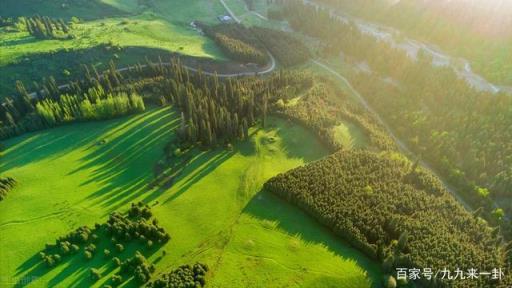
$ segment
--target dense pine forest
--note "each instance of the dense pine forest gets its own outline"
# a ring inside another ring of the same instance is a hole
[[[197,83],[204,83],[195,87],[191,85],[179,86],[172,81],[163,95],[170,95],[169,102],[175,104],[183,113],[181,127],[178,135],[189,144],[202,143],[203,145],[210,146],[221,143],[228,143],[237,139],[248,139],[248,129],[255,124],[257,120],[261,119],[262,126],[265,127],[265,119],[270,112],[270,105],[281,99],[288,99],[294,96],[293,92],[303,90],[312,84],[313,79],[307,73],[280,71],[266,78],[251,77],[234,80],[220,81],[216,78],[198,76]]]
[[[21,81],[16,82],[17,95],[11,98],[7,97],[0,107],[0,139],[5,139],[31,131],[52,127],[64,123],[79,121],[108,119],[114,117],[144,111],[145,107],[142,98],[131,89],[127,89],[121,75],[111,61],[110,70],[101,75],[93,68],[94,74],[90,73],[89,68],[85,67],[86,73],[86,80],[71,82],[59,87],[53,77],[44,80],[41,84],[35,82],[36,92],[29,94]]]
[[[512,197],[509,189],[512,185],[512,129],[512,99],[509,95],[477,91],[461,78],[450,68],[433,66],[431,58],[420,52],[417,60],[413,60],[405,52],[360,31],[350,22],[346,23],[330,16],[328,11],[293,1],[286,1],[282,11],[294,29],[321,40],[323,44],[323,53],[330,55],[337,55],[341,52],[359,61],[367,62],[373,72],[369,75],[362,73],[352,79],[356,87],[384,117],[417,154],[435,166],[467,199],[476,204],[475,208],[484,207],[487,218],[494,223],[502,222],[502,212],[493,205],[493,200]],[[381,79],[389,77],[395,81],[392,85]]]
[[[289,67],[307,62],[311,57],[311,53],[302,41],[298,39],[290,33],[272,29],[254,26],[250,28],[250,30],[270,52],[275,57],[279,63],[285,67]]]
[[[208,26],[200,24],[200,26],[206,35],[214,40],[231,59],[247,63],[256,63],[260,65],[264,65],[269,61],[267,53],[267,49],[271,53],[282,66],[288,67],[304,63],[311,58],[311,53],[302,41],[290,33],[268,28],[265,28],[256,26],[248,28],[240,24],[221,24],[213,26]]]
[[[242,62],[249,63],[255,63],[261,65],[268,63],[268,56],[264,49],[258,40],[250,30],[242,25],[238,24],[221,24],[213,26],[209,26],[200,24],[201,28],[206,35],[214,40],[215,42],[223,51],[227,55],[232,59]]]
[[[478,266],[481,271],[490,271],[498,267],[510,267],[512,259],[511,251],[507,250],[497,228],[491,228],[477,216],[469,213],[446,192],[438,179],[416,165],[392,154],[377,154],[365,151],[343,151],[334,154],[324,159],[277,176],[266,182],[265,188],[302,208],[369,256],[380,261],[385,271],[394,275],[397,268],[407,268],[430,267],[434,269],[451,268],[452,272],[457,268],[465,270]],[[476,281],[467,281],[451,282],[438,279],[430,281],[418,280],[426,287],[506,287],[506,283],[510,283],[512,274],[505,272],[508,278],[499,284],[483,277]]]

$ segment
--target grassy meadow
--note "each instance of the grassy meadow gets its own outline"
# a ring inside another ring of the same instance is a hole
[[[132,201],[143,201],[149,204],[159,223],[173,238],[162,247],[144,253],[157,266],[156,274],[170,268],[197,261],[208,264],[211,269],[207,277],[208,287],[355,287],[369,287],[380,280],[381,275],[378,266],[344,243],[301,211],[261,189],[264,182],[272,176],[324,156],[328,153],[311,133],[300,127],[278,118],[270,118],[268,127],[251,129],[251,139],[234,146],[232,151],[221,148],[208,151],[197,151],[171,187],[149,189],[147,185],[153,178],[152,167],[163,156],[163,148],[174,136],[174,131],[179,125],[179,114],[170,108],[150,109],[142,114],[107,121],[76,124],[25,135],[6,141],[0,165],[0,174],[15,177],[19,184],[0,205],[0,249],[2,287],[11,287],[21,278],[34,280],[19,286],[85,287],[101,287],[118,269],[99,252],[91,261],[84,260],[82,255],[72,256],[51,270],[40,263],[38,253],[45,245],[79,226],[103,222],[111,211],[124,211]],[[88,277],[90,267],[99,268],[104,277],[94,284]],[[131,255],[137,247],[130,247],[118,256],[123,259]],[[133,280],[122,287],[134,286]]]

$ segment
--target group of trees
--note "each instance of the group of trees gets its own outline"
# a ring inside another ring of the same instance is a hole
[[[55,266],[62,261],[62,257],[80,252],[82,246],[85,259],[91,259],[97,251],[97,246],[106,235],[111,235],[111,243],[119,254],[125,250],[123,243],[138,239],[146,243],[146,247],[151,248],[153,242],[162,243],[169,241],[170,237],[164,229],[158,226],[158,222],[154,217],[149,206],[139,202],[131,205],[126,214],[122,215],[116,212],[112,213],[105,224],[95,224],[94,228],[83,226],[57,239],[55,244],[47,244],[45,249],[39,253],[42,259],[49,267]],[[117,257],[114,257],[110,249],[104,248],[103,255],[108,258],[112,256],[113,267],[119,267],[119,272],[113,275],[109,284],[104,287],[115,287],[123,283],[124,279],[128,279],[132,277],[137,281],[140,287],[148,282],[155,271],[155,266],[138,250],[130,257],[123,261]],[[196,288],[205,286],[205,278],[208,267],[204,264],[197,263],[193,265],[184,265],[175,270],[164,274],[157,279],[149,283],[144,287],[185,287]],[[90,274],[92,281],[97,281],[103,277],[100,269],[90,268]],[[164,250],[162,255],[166,254]]]
[[[347,98],[345,94],[335,88],[335,85],[323,79],[316,79],[316,85],[305,93],[295,105],[286,105],[285,101],[275,104],[276,112],[289,118],[294,120],[316,132],[323,143],[333,151],[345,148],[336,138],[334,131],[334,127],[344,121],[352,122],[362,129],[368,137],[372,146],[383,151],[391,150],[396,150],[397,148],[393,140],[387,135],[385,131],[371,116],[369,112],[354,105]],[[332,100],[334,95],[337,100]]]
[[[290,33],[272,29],[254,26],[255,27],[248,28],[240,24],[221,24],[213,26],[200,25],[207,36],[213,39],[223,50],[230,58],[238,61],[254,63],[262,65],[268,63],[269,57],[265,51],[267,48],[280,64],[287,67],[304,63],[311,57],[311,53],[301,40],[295,37]]]
[[[126,241],[139,240],[143,241],[149,248],[156,243],[160,244],[168,242],[171,238],[169,234],[163,228],[158,225],[158,221],[155,219],[151,220],[152,215],[148,207],[140,203],[136,204],[132,204],[127,216],[115,212],[110,215],[105,226],[106,231],[118,242]]]
[[[40,83],[34,83],[35,92],[29,93],[21,81],[16,81],[16,95],[12,97],[6,97],[0,107],[0,139],[5,139],[22,134],[28,131],[33,131],[55,126],[67,122],[105,119],[144,111],[145,107],[143,99],[137,92],[125,85],[131,79],[124,79],[112,61],[108,70],[100,74],[95,68],[84,66],[85,78],[78,81],[72,81],[66,84],[59,86],[53,77],[46,78]]]
[[[155,76],[164,75],[166,76],[156,82],[145,83],[146,88],[159,97],[159,102],[163,104],[170,103],[182,112],[181,127],[177,133],[184,144],[191,145],[198,143],[208,147],[224,143],[229,143],[234,140],[248,138],[249,129],[260,117],[263,125],[272,104],[279,99],[292,97],[296,91],[300,91],[312,85],[312,77],[306,73],[295,71],[280,71],[264,78],[260,77],[230,78],[222,80],[215,76],[208,76],[201,72],[191,74],[183,67],[179,61],[171,61],[171,65],[165,65],[161,62],[151,64],[150,70]]]
[[[71,37],[69,33],[70,29],[69,26],[61,19],[53,19],[46,16],[42,17],[38,15],[35,16],[23,18],[27,31],[33,36],[40,39],[63,39]]]
[[[262,27],[255,26],[250,28],[250,32],[252,32],[271,53],[281,65],[288,67],[304,63],[311,58],[311,52],[302,41],[293,36],[290,32],[286,32]]]
[[[434,166],[470,202],[475,203],[476,207],[482,206],[487,220],[497,223],[503,221],[503,217],[499,218],[492,216],[495,207],[492,200],[511,199],[512,175],[512,112],[512,99],[509,95],[478,91],[456,74],[451,67],[437,67],[432,65],[432,56],[421,50],[414,60],[406,52],[359,30],[353,23],[347,23],[331,16],[328,11],[295,1],[288,1],[283,4],[283,12],[293,28],[308,35],[322,40],[326,53],[337,55],[341,52],[358,61],[364,61],[371,67],[372,73],[361,73],[351,78],[357,88],[379,113],[386,119],[401,138],[405,140],[415,152]],[[489,193],[477,193],[486,188]],[[382,79],[393,79],[393,84]]]
[[[76,95],[61,95],[59,100],[46,99],[36,104],[36,113],[41,119],[45,127],[52,127],[67,122],[93,120],[102,120],[129,114],[142,112],[146,109],[141,96],[135,93],[129,95],[124,92],[106,94],[100,87],[97,98],[93,101],[89,100],[88,94],[84,100],[79,100]]]
[[[126,274],[133,275],[136,280],[141,284],[148,282],[150,278],[152,273],[154,273],[155,269],[154,265],[148,262],[146,258],[138,251],[136,251],[135,255],[127,260],[123,261],[120,267],[120,272]]]
[[[84,66],[85,75],[83,79],[59,86],[52,77],[34,85],[37,90],[30,95],[22,82],[17,81],[17,97],[7,97],[0,107],[0,139],[6,139],[23,133],[57,125],[66,122],[103,119],[143,111],[145,106],[141,94],[149,101],[163,105],[171,103],[183,112],[183,122],[179,133],[182,139],[193,144],[200,142],[207,146],[248,136],[248,128],[256,122],[257,117],[265,118],[270,104],[280,98],[287,97],[311,84],[312,79],[301,72],[287,72],[281,71],[265,78],[255,77],[221,80],[215,76],[209,76],[199,71],[191,74],[178,58],[172,58],[170,62],[164,62],[160,59],[156,62],[149,61],[145,64],[138,64],[119,71],[111,61],[108,71],[100,73],[93,67]]]
[[[215,42],[223,51],[226,55],[235,60],[248,63],[255,63],[261,65],[266,64],[269,60],[268,56],[264,49],[255,36],[251,33],[249,29],[240,24],[220,24],[213,26],[201,25],[201,28],[206,35],[215,41]]]
[[[124,251],[124,244],[139,240],[149,249],[156,245],[160,245],[169,241],[171,237],[163,228],[158,225],[158,221],[154,218],[148,206],[140,202],[136,204],[134,202],[126,215],[115,212],[110,215],[106,223],[102,224],[97,223],[93,229],[87,226],[81,226],[67,234],[56,239],[55,244],[46,244],[46,248],[39,253],[42,260],[47,266],[52,267],[61,262],[63,257],[77,254],[82,250],[83,255],[86,260],[92,259],[97,252],[97,246],[100,241],[110,235],[110,244],[113,245],[115,251],[120,253]],[[103,252],[105,257],[112,257],[111,249],[105,248]],[[114,262],[119,262],[118,265],[122,264],[117,257],[114,257]],[[147,276],[147,269],[143,269],[143,276]],[[140,279],[146,279],[145,283],[149,278],[140,277]],[[134,271],[139,272],[140,269]]]
[[[276,176],[265,184],[265,188],[305,210],[339,235],[372,258],[381,261],[384,271],[395,274],[395,268],[406,268],[429,267],[436,269],[450,268],[453,272],[457,267],[463,270],[478,267],[482,271],[490,271],[498,266],[509,270],[510,264],[510,250],[507,258],[507,250],[498,228],[492,228],[476,215],[469,213],[451,197],[437,178],[408,161],[393,154],[378,154],[366,151],[351,150],[339,152],[321,160]],[[485,277],[472,281],[447,282],[440,279],[429,281],[425,279],[419,280],[424,287],[504,287],[511,279],[510,271],[505,271],[506,278],[500,282]]]
[[[206,283],[205,278],[208,268],[207,264],[197,263],[193,265],[183,265],[176,269],[162,275],[157,279],[155,281],[151,282],[146,285],[147,288],[195,288],[204,287]]]
[[[77,254],[80,250],[80,245],[83,245],[83,252],[86,259],[90,259],[97,248],[92,242],[96,242],[98,239],[97,231],[86,226],[82,226],[64,236],[59,237],[55,242],[55,244],[47,244],[44,250],[39,253],[42,260],[47,266],[52,267],[56,265],[62,261],[62,257]]]
[[[6,178],[0,178],[0,201],[4,199],[7,195],[10,190],[15,186],[16,182],[13,178],[9,177],[4,177]]]
[[[13,102],[5,102],[9,104],[4,106],[9,110],[6,114],[7,125],[0,126],[0,139],[4,139],[21,134],[27,130],[30,131],[53,127],[65,123],[78,121],[101,120],[107,119],[129,114],[143,112],[145,108],[144,102],[141,96],[134,92],[127,94],[127,92],[107,92],[100,86],[94,88],[90,88],[88,92],[81,96],[77,95],[63,94],[57,99],[46,98],[37,102],[34,106],[30,105],[30,112],[17,123],[14,117],[11,116],[10,111],[16,111]]]
[[[15,18],[9,17],[4,17],[0,16],[0,27],[5,27],[14,25],[16,21],[15,22]]]
[[[434,165],[465,198],[476,205],[484,207],[484,213],[488,215],[494,209],[493,200],[512,198],[510,187],[512,187],[512,124],[512,97],[503,94],[493,95],[472,90],[450,70],[427,66],[420,71],[433,70],[427,74],[411,68],[403,79],[400,89],[384,83],[375,77],[361,75],[354,79],[354,84],[367,98],[379,110],[402,138],[406,140],[413,150]],[[485,217],[495,223],[501,221],[492,217]],[[508,214],[512,213],[509,209]]]

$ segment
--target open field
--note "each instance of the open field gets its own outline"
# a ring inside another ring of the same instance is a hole
[[[149,260],[156,263],[157,273],[167,268],[198,261],[208,264],[211,268],[207,280],[211,287],[226,287],[227,283],[235,286],[264,287],[269,283],[289,287],[370,287],[369,281],[377,282],[380,278],[379,268],[294,207],[261,190],[263,183],[272,176],[326,155],[315,137],[304,129],[277,118],[270,118],[268,129],[251,129],[251,140],[235,145],[233,152],[220,148],[209,151],[198,151],[171,188],[149,190],[146,185],[152,178],[152,166],[161,158],[163,146],[174,136],[173,131],[179,124],[177,113],[169,108],[151,110],[142,114],[110,121],[76,124],[27,135],[7,141],[0,168],[1,173],[15,177],[19,184],[0,205],[0,232],[1,259],[0,274],[10,279],[17,277],[36,277],[31,286],[44,283],[65,287],[89,286],[88,267],[100,268],[105,276],[111,276],[116,272],[98,256],[90,262],[79,259],[68,260],[51,270],[39,264],[37,253],[49,242],[78,226],[104,221],[110,212],[125,209],[130,202],[142,200],[153,206],[152,210],[162,226],[171,234],[172,238],[161,250],[166,249],[167,255],[162,258],[160,250],[147,255]],[[103,285],[105,277],[96,284]]]

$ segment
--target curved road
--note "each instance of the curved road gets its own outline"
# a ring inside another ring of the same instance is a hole
[[[262,75],[267,74],[275,70],[276,66],[276,61],[272,54],[268,50],[267,53],[270,59],[270,63],[267,66],[269,67],[263,67],[262,69],[255,71],[250,71],[234,73],[227,73],[227,74],[212,72],[205,71],[201,71],[203,74],[211,76],[216,76],[220,78],[228,78],[245,76],[249,76]],[[195,68],[189,66],[183,65],[184,68],[193,72],[197,72],[201,69]],[[125,67],[115,70],[118,72],[122,72],[126,71],[130,69],[130,67]],[[69,84],[59,85],[58,87],[60,90],[64,89],[69,88]],[[37,97],[37,92],[33,92],[28,95],[33,98]],[[165,66],[170,66],[170,63],[161,63]],[[147,67],[147,63],[140,66],[143,68]],[[100,78],[104,76],[101,74]]]

